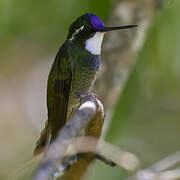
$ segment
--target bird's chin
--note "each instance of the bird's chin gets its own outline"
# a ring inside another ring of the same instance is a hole
[[[96,32],[93,37],[90,37],[92,38],[86,40],[85,45],[86,50],[90,52],[91,54],[96,55],[100,55],[101,51],[101,47],[104,35],[104,32]]]

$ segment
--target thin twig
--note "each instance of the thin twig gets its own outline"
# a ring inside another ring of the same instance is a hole
[[[126,180],[175,180],[180,179],[180,168],[173,169],[169,170],[171,168],[172,168],[178,164],[180,164],[180,151],[179,151],[175,153],[167,157],[166,157],[158,162],[151,166],[146,169],[140,170],[136,172],[133,176],[127,178]]]
[[[154,171],[154,172],[158,172],[166,170],[170,168],[178,163],[180,163],[180,151],[178,151],[172,154],[173,155],[168,156],[165,158],[156,163],[147,169]]]
[[[159,173],[158,173],[157,177],[158,175],[157,179],[160,180],[176,180],[180,179],[180,167],[176,168],[175,169],[166,171]]]

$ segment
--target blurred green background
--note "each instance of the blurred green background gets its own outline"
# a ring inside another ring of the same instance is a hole
[[[35,142],[46,118],[46,82],[49,70],[58,49],[65,38],[69,25],[75,18],[88,11],[95,13],[105,21],[107,17],[112,4],[109,0],[100,1],[92,0],[79,0],[78,3],[74,0],[65,1],[51,0],[28,1],[20,0],[0,0],[0,63],[0,140],[1,144],[0,153],[0,179],[30,179],[33,162],[27,163],[32,157],[32,153]],[[179,81],[180,75],[180,22],[179,24],[180,1],[176,0],[166,1],[164,8],[156,16],[152,26],[149,31],[145,44],[138,57],[135,65],[127,83],[114,111],[113,119],[107,134],[107,140],[120,147],[137,155],[140,159],[144,168],[166,156],[180,149],[180,85]],[[111,168],[101,162],[97,162],[92,168],[93,173],[89,179],[119,179],[128,173],[119,168]]]

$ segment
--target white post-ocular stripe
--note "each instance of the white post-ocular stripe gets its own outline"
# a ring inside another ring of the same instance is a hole
[[[91,39],[86,40],[85,45],[86,50],[93,54],[94,55],[100,55],[101,51],[101,47],[103,39],[104,33],[100,32],[96,32],[93,37],[89,38]]]
[[[76,29],[76,30],[72,35],[72,37],[68,40],[72,41],[73,40],[75,35],[79,33],[79,32],[83,30],[84,26],[82,26],[78,29]]]
[[[94,111],[96,111],[96,106],[93,102],[89,101],[85,102],[79,107],[79,110],[82,110],[84,108],[89,108],[93,110]]]

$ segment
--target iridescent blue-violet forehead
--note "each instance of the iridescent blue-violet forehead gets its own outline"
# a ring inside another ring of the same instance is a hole
[[[104,29],[104,24],[100,18],[93,14],[89,13],[88,14],[90,21],[90,22],[93,27],[94,28],[98,31],[102,31],[100,30]]]

